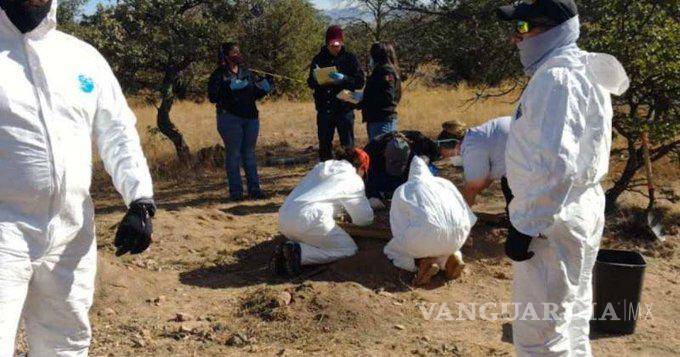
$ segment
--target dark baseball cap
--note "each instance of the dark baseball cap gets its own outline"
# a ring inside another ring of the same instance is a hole
[[[399,137],[395,137],[388,142],[385,148],[385,155],[386,173],[392,176],[399,176],[403,175],[407,168],[411,154],[411,149],[408,143],[403,139]]]
[[[506,21],[512,21],[516,20],[527,21],[543,18],[554,21],[555,25],[559,25],[576,16],[578,13],[577,7],[574,0],[525,0],[512,5],[502,6],[498,8],[498,15],[501,20]]]

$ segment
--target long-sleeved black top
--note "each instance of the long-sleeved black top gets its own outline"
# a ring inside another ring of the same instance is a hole
[[[344,89],[354,91],[363,88],[365,81],[365,75],[355,55],[347,51],[344,47],[337,56],[333,56],[325,46],[324,46],[311,62],[309,74],[307,82],[309,87],[314,90],[314,98],[317,111],[321,113],[330,114],[343,113],[353,110],[353,105],[339,100],[336,96]],[[333,67],[334,66],[346,77],[341,83],[322,86],[318,84],[313,74],[315,68]]]
[[[212,103],[216,104],[217,112],[222,113],[226,112],[245,119],[259,119],[259,112],[257,108],[256,101],[266,96],[267,92],[255,84],[255,78],[250,70],[243,68],[239,68],[238,73],[234,73],[225,66],[220,66],[211,75],[208,86],[208,92],[209,98]],[[235,79],[247,81],[247,85],[244,89],[234,90],[230,89],[230,82]]]
[[[388,121],[394,119],[397,115],[397,107],[401,99],[401,80],[393,66],[387,64],[376,66],[371,74],[368,78],[362,101],[359,106],[362,110],[363,122],[373,122]]]

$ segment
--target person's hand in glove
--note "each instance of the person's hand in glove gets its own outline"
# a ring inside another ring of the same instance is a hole
[[[256,86],[260,89],[266,93],[268,93],[272,90],[270,82],[268,79],[264,79],[256,83]]]
[[[335,83],[339,83],[345,80],[346,78],[347,77],[343,74],[339,72],[334,72],[328,75]]]
[[[522,262],[530,259],[534,256],[534,252],[529,251],[529,247],[532,240],[532,237],[524,234],[518,231],[515,227],[510,224],[508,235],[505,245],[505,254],[511,259],[516,262]]]
[[[127,253],[135,254],[139,254],[145,251],[149,246],[152,240],[152,219],[155,214],[156,208],[153,199],[139,199],[130,204],[128,211],[119,225],[117,231],[114,243],[116,250],[116,256],[121,256]]]
[[[242,90],[248,86],[248,80],[232,79],[229,85],[231,90],[234,91]]]

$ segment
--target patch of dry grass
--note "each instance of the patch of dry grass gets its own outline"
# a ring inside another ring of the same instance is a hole
[[[416,86],[406,91],[399,107],[400,116],[398,125],[400,130],[410,129],[419,130],[431,136],[436,135],[441,129],[441,123],[446,120],[457,119],[470,124],[478,124],[495,117],[512,114],[515,104],[511,101],[518,96],[513,94],[503,98],[497,98],[469,105],[468,100],[474,97],[474,91],[468,88],[427,88],[423,86]],[[316,113],[312,102],[296,102],[288,100],[260,102],[261,120],[261,131],[259,147],[270,147],[285,144],[293,147],[304,148],[318,145],[316,134]],[[174,122],[184,135],[192,151],[222,143],[216,129],[214,107],[209,103],[178,102],[173,108],[171,115]],[[154,131],[156,111],[152,106],[136,106],[132,108],[138,116],[138,127],[146,154],[150,161],[164,160],[174,155],[174,149],[169,141],[160,134]],[[361,117],[358,111],[354,130],[360,144],[368,141],[365,127],[361,122]]]

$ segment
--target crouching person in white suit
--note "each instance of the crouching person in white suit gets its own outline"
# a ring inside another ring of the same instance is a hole
[[[280,232],[290,240],[278,247],[272,259],[272,268],[277,275],[291,277],[299,275],[302,265],[325,264],[356,254],[358,248],[350,236],[337,225],[334,218],[344,209],[350,216],[353,224],[360,226],[370,225],[373,221],[373,211],[365,195],[365,189],[362,177],[366,174],[369,166],[369,157],[362,149],[347,149],[337,155],[340,160],[330,160],[320,163],[310,172],[287,198],[279,211]]]
[[[397,267],[414,272],[418,271],[413,285],[423,285],[428,283],[441,269],[445,269],[446,276],[450,279],[458,278],[463,272],[464,264],[460,250],[468,237],[472,227],[476,222],[476,217],[470,209],[465,200],[454,184],[445,179],[433,176],[424,160],[416,156],[412,161],[408,181],[395,191],[391,205],[390,222],[393,237],[383,251]]]

